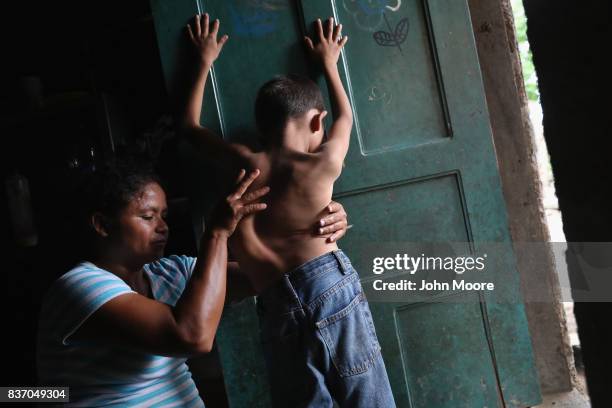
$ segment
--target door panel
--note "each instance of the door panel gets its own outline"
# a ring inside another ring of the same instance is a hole
[[[431,48],[430,23],[426,18],[423,5],[420,1],[404,1],[397,12],[393,12],[384,7],[384,1],[378,6],[387,11],[379,12],[378,7],[365,11],[358,1],[341,1],[333,4],[338,18],[343,24],[343,31],[349,35],[352,47],[347,47],[343,60],[350,82],[349,91],[352,97],[353,107],[356,113],[355,127],[358,143],[356,147],[361,154],[367,155],[441,141],[450,136],[450,131],[447,127],[448,120],[443,90],[438,79],[439,71]],[[373,38],[374,32],[395,34],[397,29],[403,34],[394,41],[395,46],[380,46]],[[374,54],[377,58],[363,58]]]
[[[207,11],[222,20],[222,31],[230,36],[207,87],[203,124],[219,131],[227,140],[254,141],[253,105],[257,89],[275,74],[295,72],[312,75],[325,90],[325,82],[309,62],[302,46],[302,33],[311,30],[314,19],[334,15],[350,38],[340,63],[341,74],[353,105],[355,122],[345,168],[334,188],[335,198],[343,203],[354,226],[340,244],[355,264],[365,289],[372,282],[371,259],[373,248],[404,243],[459,243],[461,254],[477,253],[484,243],[497,242],[504,249],[493,265],[495,278],[515,299],[518,295],[518,278],[512,253],[498,171],[467,4],[464,0],[311,0],[173,1],[151,0],[164,70],[169,89],[174,90],[185,40],[183,28],[193,13]],[[525,406],[537,403],[539,395],[523,306],[516,302],[501,302],[495,293],[447,293],[392,302],[368,291],[373,315],[395,397],[399,407],[468,407]],[[217,337],[231,406],[238,407],[269,406],[266,377],[264,373],[252,299],[226,312]],[[192,180],[194,200],[204,201],[204,174],[195,174]]]
[[[498,393],[494,364],[489,353],[483,351],[488,349],[488,341],[484,323],[484,318],[478,299],[474,298],[463,303],[421,303],[398,306],[394,308],[395,316],[394,325],[397,332],[403,370],[410,399],[410,406],[419,407],[460,407],[493,407],[499,405],[500,399]],[[444,378],[442,388],[439,380]],[[478,297],[472,294],[467,296]]]

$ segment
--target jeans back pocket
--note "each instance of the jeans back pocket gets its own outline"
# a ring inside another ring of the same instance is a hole
[[[364,293],[359,292],[346,307],[328,317],[321,320],[316,323],[317,328],[331,356],[332,361],[342,378],[365,372],[373,365],[380,352],[380,346],[377,339],[371,315]]]

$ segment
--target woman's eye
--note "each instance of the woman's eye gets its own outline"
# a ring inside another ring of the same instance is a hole
[[[142,215],[141,218],[145,220],[151,220],[155,217],[147,215]]]

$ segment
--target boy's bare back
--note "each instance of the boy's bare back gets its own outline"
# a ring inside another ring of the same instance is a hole
[[[211,159],[218,159],[230,172],[237,173],[240,168],[259,169],[260,173],[250,189],[255,189],[266,185],[271,188],[265,199],[267,210],[244,218],[230,239],[230,249],[255,288],[259,292],[290,270],[316,257],[338,248],[335,242],[329,242],[317,232],[317,220],[321,218],[332,198],[333,184],[340,174],[342,163],[347,151],[352,123],[352,112],[337,71],[337,62],[341,49],[348,40],[340,35],[341,25],[334,27],[332,19],[328,20],[326,35],[321,22],[317,21],[319,43],[315,46],[307,36],[304,41],[312,53],[321,60],[329,87],[335,115],[327,140],[323,140],[324,131],[323,120],[327,113],[320,104],[287,118],[281,127],[275,127],[278,121],[259,126],[261,133],[274,135],[263,152],[254,152],[245,146],[226,143],[199,125],[199,116],[207,74],[211,64],[218,56],[227,36],[215,40],[220,23],[216,19],[209,32],[208,15],[203,15],[201,27],[197,16],[195,33],[190,29],[192,40],[200,53],[202,66],[189,100],[184,125],[194,144]],[[275,93],[274,86],[286,93],[285,87],[300,84],[300,80],[293,81],[286,76],[287,83],[273,84],[271,93]],[[264,98],[261,104],[265,108],[271,103]],[[312,85],[307,86],[312,94]]]
[[[283,151],[246,154],[246,158],[254,168],[260,169],[261,173],[255,181],[253,188],[267,185],[271,188],[266,198],[267,209],[256,216],[249,216],[240,223],[229,241],[231,251],[236,257],[241,267],[248,275],[256,290],[260,290],[286,272],[314,258],[337,248],[336,242],[329,242],[316,231],[320,226],[316,221],[325,213],[332,196],[334,177],[330,172],[325,173],[325,158],[320,154]]]

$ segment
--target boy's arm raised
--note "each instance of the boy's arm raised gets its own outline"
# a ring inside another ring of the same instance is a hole
[[[315,46],[310,38],[305,37],[305,41],[312,54],[321,62],[330,93],[334,120],[329,132],[327,140],[322,146],[322,152],[328,155],[339,175],[342,163],[348,150],[353,118],[351,105],[342,83],[337,66],[341,50],[348,41],[348,36],[341,36],[342,24],[334,25],[334,19],[329,17],[324,31],[322,21],[317,19],[316,26],[319,42]]]
[[[213,63],[218,57],[229,36],[224,35],[217,41],[217,36],[220,24],[217,18],[210,26],[208,14],[195,15],[194,27],[188,24],[188,33],[198,55],[195,78],[188,94],[187,102],[180,121],[182,131],[197,150],[208,158],[221,162],[225,162],[229,159],[241,160],[241,152],[247,147],[228,143],[209,129],[200,126],[200,118],[206,82]]]

